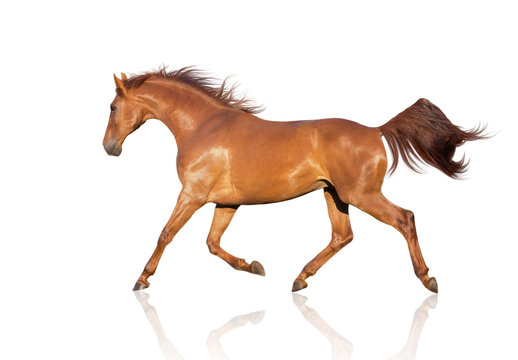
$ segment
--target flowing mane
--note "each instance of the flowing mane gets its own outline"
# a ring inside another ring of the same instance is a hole
[[[184,67],[177,70],[168,71],[166,66],[162,66],[157,70],[136,75],[131,74],[129,78],[123,81],[126,89],[135,89],[141,86],[147,80],[153,78],[160,78],[174,81],[178,81],[194,88],[208,95],[227,106],[241,110],[245,112],[255,114],[264,110],[263,106],[256,105],[253,100],[247,98],[244,95],[240,97],[236,95],[237,84],[227,86],[227,78],[221,82],[217,79],[208,75],[203,71],[191,66]]]

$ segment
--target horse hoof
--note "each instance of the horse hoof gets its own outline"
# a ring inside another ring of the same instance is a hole
[[[433,277],[431,278],[430,278],[426,286],[427,289],[435,293],[438,293],[438,287],[436,279]]]
[[[255,274],[262,276],[265,276],[265,272],[263,266],[257,261],[253,261],[251,264],[251,271],[254,275]]]
[[[307,287],[307,285],[306,281],[302,280],[295,280],[292,287],[292,292],[294,292],[298,291]]]
[[[149,287],[149,284],[144,284],[138,281],[137,281],[134,286],[133,291],[137,291],[142,290]]]

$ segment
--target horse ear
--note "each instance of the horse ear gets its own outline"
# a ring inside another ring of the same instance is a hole
[[[122,92],[124,95],[125,91],[126,93],[124,85],[123,80],[119,79],[114,73],[114,79],[116,86],[117,90]]]
[[[127,77],[125,73],[121,72],[121,80],[125,81],[126,79],[127,81]]]

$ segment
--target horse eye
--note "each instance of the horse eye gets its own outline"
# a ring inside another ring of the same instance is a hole
[[[116,110],[118,108],[115,106],[111,105],[110,108],[112,112]]]

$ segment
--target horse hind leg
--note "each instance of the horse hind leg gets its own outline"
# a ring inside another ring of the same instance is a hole
[[[426,288],[431,291],[437,293],[438,289],[436,278],[427,276],[429,269],[426,265],[422,255],[417,236],[413,212],[399,207],[395,205],[388,200],[380,192],[362,196],[353,204],[358,208],[368,213],[377,219],[397,229],[405,238],[407,242],[415,274],[421,281]]]
[[[310,276],[312,276],[333,256],[353,239],[353,234],[351,229],[348,211],[348,204],[342,202],[339,198],[334,188],[325,188],[324,194],[332,227],[332,237],[330,243],[313,259],[306,265],[293,283],[292,291],[294,292],[307,287],[306,279]]]
[[[253,261],[249,264],[243,259],[233,256],[221,248],[220,243],[221,237],[232,219],[238,207],[239,206],[224,206],[217,204],[215,210],[213,220],[207,240],[207,244],[210,252],[224,260],[231,266],[236,269],[245,271],[259,275],[264,276],[265,274],[263,266],[257,261]]]

